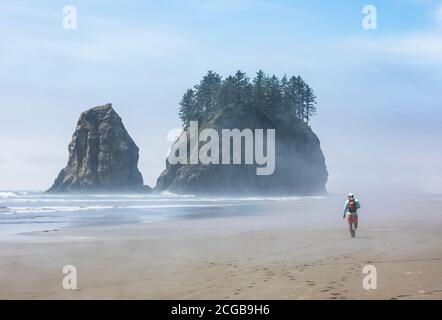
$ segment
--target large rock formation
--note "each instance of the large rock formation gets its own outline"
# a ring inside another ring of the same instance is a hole
[[[109,103],[105,105],[96,107],[82,113],[69,146],[69,157],[67,166],[60,172],[53,185],[48,191],[53,193],[62,192],[142,192],[149,191],[149,187],[143,185],[143,178],[137,167],[139,156],[139,149],[129,135],[124,126],[121,119]]]
[[[229,111],[229,107],[221,110],[215,115],[199,123],[199,130],[210,128],[215,129],[221,138],[221,130],[237,128],[241,130],[245,128],[256,129],[276,129],[275,152],[275,172],[270,175],[256,175],[256,164],[250,165],[243,164],[239,165],[193,164],[172,164],[166,159],[166,169],[158,179],[155,191],[167,191],[180,194],[213,194],[246,195],[250,194],[263,195],[311,195],[325,193],[328,176],[323,153],[320,147],[319,139],[307,124],[301,120],[291,121],[282,121],[275,123],[268,117],[255,111]],[[189,139],[189,126],[181,133]]]

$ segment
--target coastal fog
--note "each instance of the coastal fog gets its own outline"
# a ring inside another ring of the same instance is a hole
[[[41,298],[45,299],[100,298],[175,298],[180,299],[235,298],[294,299],[371,299],[442,298],[441,267],[442,252],[441,219],[442,197],[414,196],[402,197],[361,194],[360,224],[356,240],[349,237],[347,222],[342,219],[344,197],[334,195],[326,197],[249,199],[197,199],[157,201],[156,205],[140,205],[136,198],[114,207],[137,206],[144,214],[127,209],[121,210],[119,214],[108,210],[108,219],[100,218],[96,211],[90,211],[91,217],[74,214],[77,224],[70,227],[45,226],[45,230],[9,235],[0,242],[0,298]],[[368,264],[376,267],[378,274],[378,290],[367,291],[362,288],[363,268]],[[62,284],[64,265],[73,265],[78,269],[78,290],[64,290]],[[147,221],[150,212],[175,213],[160,221]]]

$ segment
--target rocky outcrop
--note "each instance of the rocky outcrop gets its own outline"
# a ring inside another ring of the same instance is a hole
[[[193,164],[172,164],[166,159],[166,169],[157,180],[157,184],[154,190],[161,191],[167,191],[180,194],[209,194],[246,195],[250,194],[259,195],[312,195],[325,193],[328,174],[323,153],[321,149],[319,139],[309,126],[302,120],[273,122],[270,118],[256,112],[232,112],[227,108],[199,124],[199,130],[210,128],[216,130],[221,137],[221,129],[275,129],[276,133],[275,146],[275,169],[272,175],[256,175],[257,165],[243,164],[239,165]],[[189,140],[189,130],[187,126],[182,134]]]
[[[49,193],[70,192],[146,192],[151,189],[143,184],[143,178],[137,167],[139,156],[139,150],[125,128],[120,117],[113,109],[111,104],[96,107],[82,113],[79,120],[68,149],[69,155],[67,166],[60,172],[53,185],[48,191]]]

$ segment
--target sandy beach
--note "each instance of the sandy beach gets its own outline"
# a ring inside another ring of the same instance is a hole
[[[0,241],[0,299],[405,299],[442,299],[442,200],[435,198],[424,198],[399,196],[394,199],[395,206],[387,205],[392,200],[366,196],[362,201],[363,206],[357,238],[351,240],[341,212],[343,201],[338,197],[329,197],[323,201],[276,201],[257,214],[222,216],[205,216],[159,222],[70,228],[29,234],[17,239]],[[78,273],[78,290],[65,290],[62,286],[63,275],[62,270],[65,265],[74,265]],[[362,287],[363,267],[369,264],[377,267],[377,289],[368,291]]]

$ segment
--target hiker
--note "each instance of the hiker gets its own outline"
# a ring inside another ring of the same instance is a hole
[[[350,193],[348,196],[348,200],[345,202],[344,213],[343,217],[345,220],[346,216],[348,216],[348,220],[350,233],[352,238],[354,238],[356,234],[356,230],[358,227],[358,210],[360,206],[359,200],[355,198],[354,194]]]

